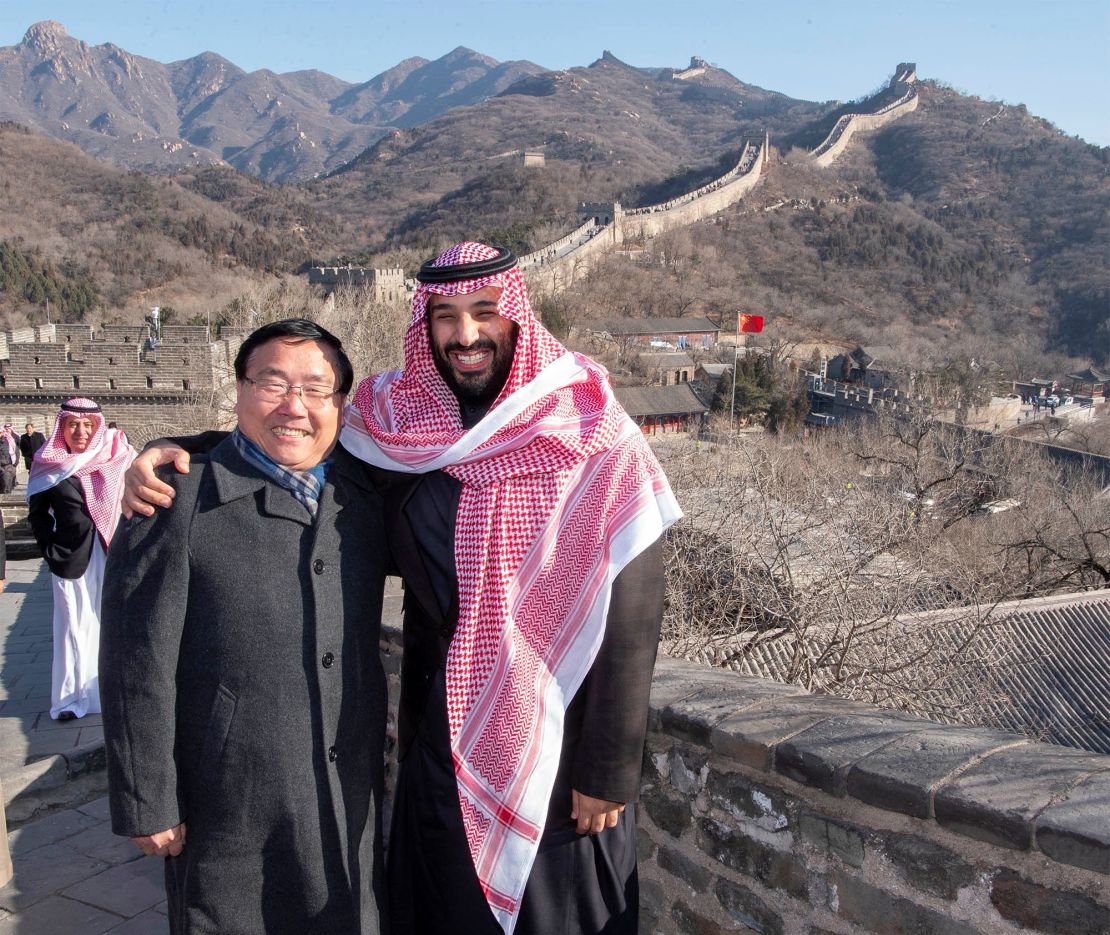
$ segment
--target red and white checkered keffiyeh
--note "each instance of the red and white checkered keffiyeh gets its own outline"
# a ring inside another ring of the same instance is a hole
[[[136,455],[122,431],[107,428],[101,411],[73,412],[62,409],[55,420],[53,431],[45,444],[35,453],[28,481],[27,498],[55,486],[70,477],[77,477],[81,483],[87,508],[106,550],[120,518],[124,474]],[[94,421],[94,431],[85,452],[71,453],[64,442],[63,429],[66,418],[87,416]],[[90,410],[97,405],[93,400],[75,397],[65,403]]]
[[[10,424],[5,424],[0,432],[3,437],[2,442],[7,445],[10,460],[10,464],[15,465],[18,463],[18,455],[19,453],[18,440]]]
[[[570,353],[536,321],[518,268],[497,275],[418,288],[405,341],[405,370],[376,375],[362,382],[347,413],[341,441],[348,450],[374,465],[404,472],[423,473],[441,469],[463,482],[456,526],[455,557],[459,586],[458,621],[446,662],[448,718],[462,813],[474,866],[492,910],[506,932],[512,931],[543,828],[560,755],[564,711],[586,676],[602,642],[613,582],[622,569],[682,515],[667,480],[638,428],[616,402],[604,368],[584,356]],[[498,313],[519,325],[513,363],[505,387],[484,419],[469,432],[462,428],[458,400],[435,369],[425,316],[428,293],[462,294],[499,286]],[[452,265],[490,258],[496,252],[483,244],[462,243],[441,256],[435,265]]]

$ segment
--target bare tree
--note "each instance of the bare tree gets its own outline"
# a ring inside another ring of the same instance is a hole
[[[319,306],[312,316],[341,339],[354,367],[357,376],[364,376],[385,370],[399,368],[403,363],[403,336],[410,317],[408,309],[399,303],[388,304],[376,301],[369,289],[345,288],[335,292],[330,301]]]
[[[999,695],[991,673],[1010,650],[994,609],[1001,596],[995,578],[950,548],[949,530],[972,515],[960,495],[968,467],[944,468],[922,453],[921,438],[904,439],[888,430],[850,439],[835,437],[800,443],[767,435],[749,436],[736,446],[670,451],[665,465],[688,516],[668,536],[668,595],[664,645],[671,651],[754,674],[768,675],[822,691],[945,719],[989,720]]]

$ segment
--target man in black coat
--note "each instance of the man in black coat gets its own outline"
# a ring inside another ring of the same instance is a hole
[[[341,410],[354,375],[336,338],[310,322],[295,320],[266,326],[246,339],[236,360],[238,429],[174,481],[176,508],[126,522],[112,546],[105,585],[101,672],[113,831],[130,837],[149,855],[165,856],[170,929],[176,935],[245,935],[260,932],[288,935],[367,935],[378,932],[383,878],[380,817],[387,691],[378,648],[382,591],[387,561],[380,498],[369,482],[365,467],[336,445]]]
[[[35,452],[45,444],[45,437],[42,433],[35,430],[32,423],[27,423],[25,427],[26,431],[19,436],[19,450],[24,460],[25,467],[29,472]]]
[[[559,935],[635,933],[638,922],[635,818],[652,673],[662,613],[664,579],[660,533],[681,514],[641,434],[614,400],[603,368],[563,348],[535,321],[515,258],[507,250],[464,242],[421,268],[403,374],[368,380],[354,403],[366,427],[349,415],[343,438],[348,451],[394,473],[383,478],[391,551],[406,583],[399,732],[400,766],[390,837],[389,872],[393,933]]]

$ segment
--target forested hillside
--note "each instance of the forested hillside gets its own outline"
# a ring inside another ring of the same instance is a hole
[[[857,134],[832,166],[819,169],[796,143],[816,140],[840,113],[862,106],[804,103],[748,84],[712,67],[691,81],[675,80],[668,71],[635,68],[607,54],[589,67],[523,77],[492,98],[454,109],[428,124],[392,132],[333,175],[300,185],[269,184],[224,166],[196,167],[167,179],[106,168],[68,146],[7,126],[0,130],[0,168],[6,197],[0,207],[8,261],[0,301],[17,318],[39,308],[51,289],[67,315],[133,315],[146,304],[169,304],[192,315],[215,309],[259,284],[298,274],[310,258],[403,266],[411,270],[436,249],[466,236],[508,243],[521,253],[543,246],[576,226],[578,202],[620,200],[626,207],[657,203],[696,188],[733,166],[744,140],[770,133],[771,151],[761,182],[741,204],[691,227],[622,248],[571,290],[548,303],[554,320],[566,325],[613,315],[707,314],[727,322],[739,307],[766,313],[772,337],[862,342],[912,363],[970,356],[1023,370],[1110,363],[1110,151],[1065,136],[1024,109],[985,101],[930,81],[920,82],[919,109],[874,132]],[[524,149],[543,151],[545,166],[524,166]]]

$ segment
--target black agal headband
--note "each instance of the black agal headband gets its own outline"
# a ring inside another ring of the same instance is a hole
[[[426,262],[421,266],[416,278],[421,284],[438,284],[468,280],[494,275],[512,269],[517,263],[517,257],[506,247],[493,246],[498,251],[496,256],[488,259],[454,265],[434,266],[434,260]]]
[[[60,409],[65,412],[84,414],[93,413],[102,413],[101,407],[94,402],[89,405],[68,401],[61,404]]]

